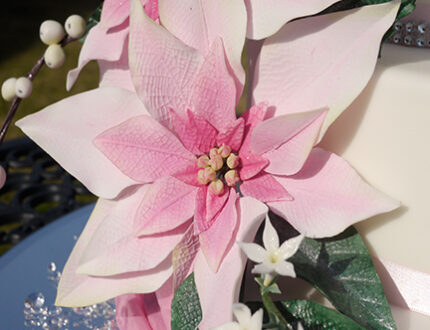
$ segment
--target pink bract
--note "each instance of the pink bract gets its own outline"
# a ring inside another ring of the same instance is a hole
[[[194,39],[182,22],[174,23],[175,13],[160,0],[160,22],[169,25],[169,31],[146,15],[139,0],[131,0],[130,24],[113,1],[103,24],[127,24],[127,31],[109,40],[119,45],[124,42],[129,46],[116,53],[112,60],[116,67],[109,66],[103,76],[113,83],[64,100],[20,121],[18,125],[92,191],[101,197],[65,268],[60,282],[57,303],[66,306],[86,305],[119,296],[120,322],[154,322],[161,328],[167,324],[161,314],[147,312],[152,305],[169,303],[174,290],[187,273],[194,272],[203,312],[202,330],[230,321],[232,303],[236,301],[246,259],[235,242],[252,240],[268,209],[282,216],[302,233],[310,237],[324,237],[338,234],[353,223],[397,207],[398,203],[366,184],[348,163],[334,154],[315,147],[328,125],[359,92],[372,73],[381,37],[394,20],[399,3],[390,3],[339,13],[309,18],[289,23],[265,41],[256,70],[253,95],[256,102],[242,117],[236,118],[235,111],[242,84],[235,63],[239,60],[229,38],[234,38],[223,28],[211,26],[217,17],[222,22],[236,11],[243,16],[244,4],[233,1],[226,7],[233,12],[214,12],[221,8],[209,1],[206,24],[199,15],[191,16],[190,26],[206,28],[208,35],[204,43]],[[190,243],[194,247],[182,262],[171,260],[179,248]],[[95,30],[94,35],[101,34],[87,46],[96,50],[99,40],[112,37]],[[125,86],[117,81],[126,72],[131,78]],[[331,49],[317,44],[320,40],[333,40]],[[232,25],[240,27],[244,38],[246,26],[241,19]],[[179,13],[184,10],[182,2],[174,1]],[[361,57],[346,56],[359,48]],[[197,7],[200,2],[188,0],[183,2]],[[359,28],[357,23],[364,20],[370,23]],[[322,71],[313,80],[316,67]],[[130,301],[139,301],[134,311]],[[144,296],[121,296],[130,293]],[[303,28],[298,31],[292,28],[298,25]],[[160,291],[166,301],[160,302]],[[302,60],[297,69],[294,63]],[[237,176],[241,181],[234,185]]]

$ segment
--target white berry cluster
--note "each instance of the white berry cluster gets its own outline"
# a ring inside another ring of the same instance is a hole
[[[80,15],[70,15],[67,19],[63,27],[59,22],[52,20],[46,20],[41,24],[39,33],[41,41],[48,46],[44,54],[44,62],[49,68],[54,69],[61,67],[65,60],[65,54],[63,48],[60,43],[64,38],[66,34],[74,39],[79,39],[85,34],[86,28],[86,22]],[[16,97],[23,99],[29,97],[33,89],[32,82],[28,77],[22,77],[18,78],[12,77],[3,82],[1,89],[2,98],[7,101],[11,101]]]

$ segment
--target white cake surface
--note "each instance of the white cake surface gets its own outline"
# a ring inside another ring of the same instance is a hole
[[[384,45],[381,58],[378,62],[374,75],[366,88],[356,100],[338,119],[329,129],[320,146],[341,155],[373,186],[392,197],[402,202],[403,206],[396,211],[369,219],[358,224],[357,228],[363,236],[373,255],[423,272],[430,273],[430,119],[430,50],[426,49],[409,48],[392,45]]]

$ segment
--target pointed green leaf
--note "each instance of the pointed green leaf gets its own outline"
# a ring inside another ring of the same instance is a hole
[[[348,317],[336,311],[323,306],[317,303],[307,300],[294,300],[290,301],[284,301],[280,302],[283,308],[306,328],[319,329],[348,330],[363,330],[365,329]]]
[[[293,263],[297,276],[314,285],[322,294],[326,296],[337,310],[348,316],[367,329],[397,329],[392,316],[390,307],[386,299],[383,287],[373,265],[371,257],[359,234],[354,228],[350,227],[342,233],[334,237],[323,239],[315,239],[305,238],[298,251],[289,261]],[[270,217],[279,234],[282,241],[297,235],[296,231],[282,218],[271,213]]]
[[[193,330],[197,328],[202,318],[202,312],[198,295],[194,280],[194,275],[193,273],[187,277],[179,287],[176,292],[172,301],[171,310],[171,330]]]

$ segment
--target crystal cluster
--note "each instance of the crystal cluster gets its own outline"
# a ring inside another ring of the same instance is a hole
[[[48,304],[43,294],[39,292],[29,294],[24,303],[24,325],[33,329],[68,329],[75,328],[101,330],[113,330],[117,329],[115,318],[115,307],[114,300],[107,301],[102,303],[84,307],[70,308],[59,307],[52,304]],[[57,269],[55,262],[51,262],[48,266],[48,280],[56,286],[60,278],[61,274]]]

